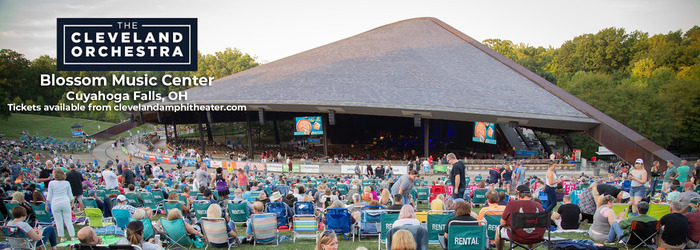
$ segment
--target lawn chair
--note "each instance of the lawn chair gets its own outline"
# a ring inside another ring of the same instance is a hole
[[[381,245],[383,244],[387,244],[386,242],[388,238],[388,233],[390,229],[392,229],[393,225],[396,220],[398,220],[399,214],[400,213],[393,213],[397,211],[395,210],[384,210],[385,213],[381,214],[380,219],[380,234],[378,240],[378,249],[381,250]]]
[[[315,215],[315,210],[314,205],[312,201],[298,201],[294,203],[294,211],[295,215]]]
[[[145,218],[140,220],[143,224],[144,225],[143,234],[143,241],[146,241],[154,237],[155,235],[155,233],[153,229],[152,222],[149,218]],[[130,219],[133,220],[135,219]]]
[[[257,200],[260,196],[260,193],[262,193],[262,191],[257,190],[255,191],[250,191],[250,193],[249,202],[253,202]]]
[[[276,245],[279,245],[279,233],[277,229],[277,215],[272,213],[259,213],[251,216],[251,224],[254,237],[254,246],[259,243],[271,243],[274,241]]]
[[[113,217],[116,223],[116,226],[124,230],[129,222],[130,222],[131,216],[128,209],[112,209],[112,211]]]
[[[151,192],[152,196],[153,194],[153,199],[154,203],[158,204],[162,202],[164,199],[162,191],[159,189],[153,189]]]
[[[337,188],[341,195],[346,195],[348,193],[348,189],[347,184],[339,184],[338,183]]]
[[[628,211],[632,211],[630,209],[630,204],[626,203],[614,203],[612,208],[615,214],[618,215],[622,212],[628,213]],[[625,218],[628,216],[626,215],[623,217]],[[650,206],[650,211],[651,209],[651,204]]]
[[[453,211],[436,211],[430,210],[427,215],[427,224],[428,236],[429,243],[434,244],[439,244],[438,237],[440,234],[444,234],[444,229],[447,225],[447,221],[455,216]]]
[[[292,220],[293,224],[293,240],[295,243],[297,238],[315,239],[318,235],[318,226],[317,219],[315,215],[295,215]],[[302,232],[314,232],[311,234]]]
[[[657,249],[651,245],[654,245],[654,241],[659,232],[660,226],[660,221],[654,221],[645,223],[637,221],[633,221],[630,227],[630,231],[621,237],[629,236],[629,238],[624,246],[627,249],[629,249],[629,245],[634,245],[633,250],[638,248],[644,246],[650,249]]]
[[[234,203],[230,201],[229,201],[227,205],[227,209],[231,220],[235,222],[246,222],[248,219],[250,215],[248,204],[244,202],[238,203]]]
[[[195,190],[191,190],[189,193],[189,197],[197,197],[199,195],[199,191]]]
[[[209,243],[205,248],[206,250],[210,245],[216,248],[225,248],[229,249],[236,244],[236,239],[231,237],[227,232],[226,223],[225,219],[221,218],[212,218],[203,217],[201,220],[202,233],[203,233]]]
[[[548,202],[548,198],[547,194],[543,191],[540,191],[538,195],[538,199],[539,198],[541,202],[543,207],[546,207]]]
[[[165,249],[169,249],[176,245],[185,248],[189,249],[193,243],[190,239],[185,227],[185,223],[182,218],[171,221],[161,217],[160,221],[169,243],[168,247]]]
[[[670,205],[666,203],[655,203],[651,202],[653,203],[649,203],[649,211],[648,209],[647,215],[648,215],[655,218],[659,220],[665,215],[670,213]]]
[[[387,249],[391,249],[391,245],[392,237],[396,231],[401,230],[408,230],[412,234],[414,239],[416,243],[416,250],[428,250],[429,246],[428,234],[428,230],[423,226],[411,225],[401,225],[403,226],[394,227],[388,230],[387,235],[386,245]]]
[[[486,189],[478,189],[474,191],[473,200],[473,204],[476,205],[483,205],[486,201],[486,194],[488,190]]]
[[[88,198],[83,198],[82,200],[85,208],[98,208],[97,202],[95,198],[94,198],[86,197]]]
[[[163,205],[166,215],[167,213],[167,212],[173,209],[177,209],[184,213],[184,211],[182,211],[182,206],[183,204],[178,200],[165,200],[163,201]]]
[[[500,221],[502,216],[503,210],[489,210],[484,213],[484,220],[486,221],[487,227],[487,235],[491,242],[495,244],[495,236],[500,225]]]
[[[361,219],[359,223],[357,229],[358,240],[361,242],[361,236],[381,236],[380,224],[381,214],[383,213],[382,206],[365,206],[361,211]],[[370,209],[375,208],[377,209]]]
[[[46,246],[49,242],[37,241],[30,238],[24,231],[17,227],[13,226],[2,226],[0,229],[5,237],[5,239],[9,242],[12,249],[36,249],[39,245],[45,250],[47,249]]]
[[[429,201],[430,196],[430,192],[428,188],[417,188],[416,191],[417,191],[416,198],[416,202],[425,201]]]
[[[35,223],[35,227],[37,227],[37,225],[52,225],[56,224],[51,213],[46,211],[45,208],[45,203],[42,202],[42,203],[38,205],[34,205],[33,203],[29,203],[34,212],[36,220]]]
[[[85,208],[85,214],[90,222],[90,226],[94,228],[97,228],[102,227],[108,225],[112,225],[111,218],[106,222],[105,223],[106,218],[103,218],[103,213],[100,209],[96,208]]]
[[[348,210],[344,208],[329,208],[325,210],[323,222],[326,230],[333,230],[337,234],[341,234],[347,240],[350,238],[345,234],[352,234],[352,218]],[[352,236],[354,242],[354,233]]]
[[[103,200],[107,198],[107,192],[103,190],[99,190],[96,192],[96,196],[101,199],[103,199]]]
[[[582,190],[573,190],[570,194],[571,199],[571,203],[577,205],[578,205],[580,201],[580,197],[582,193]]]
[[[444,249],[456,250],[471,249],[477,250],[484,249],[488,249],[489,245],[487,241],[487,227],[485,221],[461,221],[453,220],[447,225],[449,232],[447,242],[445,243],[444,235],[441,235],[440,242]]]
[[[134,193],[127,193],[129,194],[125,194],[125,196],[127,199],[128,203],[135,207],[141,207],[141,204],[138,198],[138,194]]]
[[[208,200],[197,200],[193,202],[193,208],[195,217],[198,222],[202,217],[206,217],[208,208],[211,206],[211,202]]]
[[[277,226],[278,228],[283,227],[288,227],[288,220],[289,216],[286,208],[284,203],[282,202],[269,202],[265,204],[265,209],[266,213],[272,213],[276,215],[277,217]]]
[[[290,189],[290,187],[288,186],[277,186],[277,190],[284,196],[285,196],[289,193]]]
[[[162,206],[159,206],[155,199],[153,194],[147,193],[142,193],[141,195],[145,207],[149,207],[150,208],[154,211],[156,211]]]
[[[445,195],[446,193],[446,189],[444,185],[432,185],[428,187],[430,187],[429,194],[429,202],[432,202],[437,196],[441,194]]]
[[[549,229],[551,225],[551,217],[549,212],[543,212],[539,213],[511,213],[511,227],[505,227],[510,237],[510,245],[509,249],[513,249],[517,246],[530,250],[534,249],[551,241],[551,234]],[[546,230],[547,234],[547,238],[541,237],[535,237],[539,240],[533,241],[515,241],[516,235],[513,230],[520,229],[525,229],[532,230],[532,228]],[[533,245],[533,247],[529,249],[528,245]]]
[[[6,200],[5,202],[4,200],[4,204],[8,212],[8,221],[13,220],[14,220],[14,218],[11,212],[14,207],[20,206],[20,203],[19,203],[15,201],[10,201]]]

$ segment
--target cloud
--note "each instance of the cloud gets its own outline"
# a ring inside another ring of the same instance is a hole
[[[41,31],[26,31],[22,32],[14,30],[10,30],[8,31],[0,31],[0,40],[2,40],[12,38],[38,38],[36,39],[45,38],[55,38],[56,36],[55,30],[53,31],[49,30]]]

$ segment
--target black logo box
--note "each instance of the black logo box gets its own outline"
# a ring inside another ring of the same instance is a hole
[[[63,71],[197,71],[197,18],[57,18],[57,70]],[[179,36],[174,33],[182,34],[181,40],[176,43],[175,38]],[[92,46],[93,56],[87,54]],[[128,57],[128,50],[132,50],[132,56]],[[147,39],[150,33],[155,40]],[[181,55],[175,53],[179,48]],[[143,53],[139,56],[140,49]],[[162,54],[165,50],[169,53]]]

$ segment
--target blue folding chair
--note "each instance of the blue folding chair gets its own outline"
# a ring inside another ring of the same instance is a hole
[[[297,215],[313,215],[315,214],[315,210],[314,205],[312,201],[298,201],[294,203],[294,214]]]
[[[115,218],[116,226],[120,228],[125,229],[128,223],[130,222],[131,216],[128,210],[126,209],[112,209],[112,213],[114,220]]]
[[[282,202],[269,202],[265,205],[265,209],[266,213],[272,213],[276,215],[277,219],[277,227],[280,228],[278,227],[288,226],[288,219],[289,215],[287,214],[287,210],[284,203]]]
[[[341,234],[347,240],[349,239],[348,235],[352,234],[352,218],[350,213],[348,209],[344,208],[327,208],[324,213],[324,218],[323,222],[327,230],[333,230],[337,234]],[[352,236],[354,242],[354,233]]]

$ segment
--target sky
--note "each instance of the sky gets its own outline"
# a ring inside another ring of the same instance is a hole
[[[236,48],[257,58],[258,62],[266,63],[364,32],[390,23],[417,17],[435,17],[479,41],[494,38],[537,46],[560,47],[564,42],[582,34],[593,33],[608,27],[624,28],[628,32],[638,30],[654,35],[679,30],[686,31],[696,25],[700,25],[700,0],[514,0],[470,1],[464,0],[402,1],[362,0],[343,1],[323,0],[158,0],[121,1],[111,0],[102,1],[90,0],[76,1],[60,0],[0,0],[0,49],[13,49],[31,59],[44,55],[56,56],[56,18],[88,18],[111,17],[153,18],[160,17],[183,18],[198,18],[198,50],[206,55],[229,48]]]

